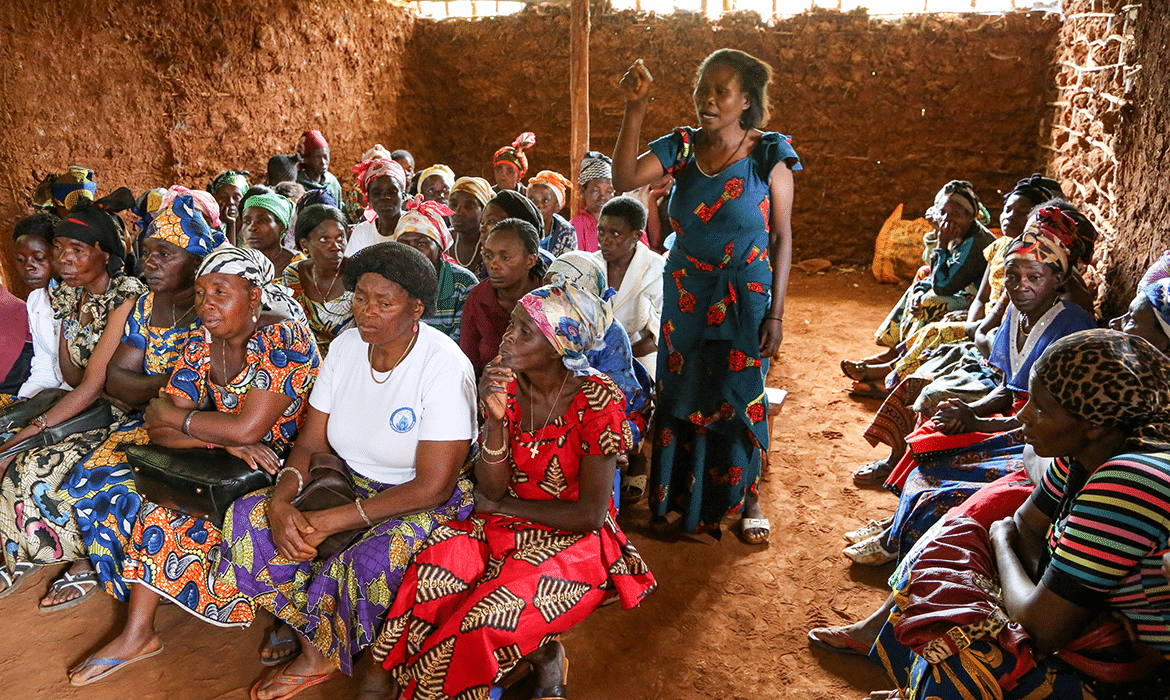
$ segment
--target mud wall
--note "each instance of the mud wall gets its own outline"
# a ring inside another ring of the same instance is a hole
[[[6,48],[0,67],[0,163],[0,218],[5,224],[0,249],[8,267],[11,223],[26,213],[33,187],[42,175],[78,163],[96,171],[99,196],[125,184],[136,192],[177,183],[200,189],[222,169],[246,169],[262,179],[268,157],[279,152],[291,152],[304,128],[321,128],[332,146],[333,171],[340,176],[375,141],[391,146],[401,109],[401,70],[415,18],[388,3],[333,0],[212,3],[184,0],[165,3],[31,0],[0,23],[0,45]]]
[[[752,14],[726,18],[715,25],[691,15],[654,17],[625,12],[593,17],[591,40],[591,148],[612,153],[624,108],[616,83],[632,60],[642,56],[655,76],[654,100],[641,137],[646,142],[696,118],[689,99],[694,70],[705,55],[721,47],[737,47],[765,59],[776,70],[769,127],[790,135],[806,169],[797,175],[794,226],[797,259],[822,256],[838,262],[868,262],[879,226],[899,202],[906,202],[906,216],[920,216],[941,184],[953,178],[971,179],[995,216],[1004,193],[1020,178],[1043,168],[1050,129],[1054,41],[1060,24],[1055,16],[1036,13],[991,17],[913,17],[893,23],[823,11],[764,26]],[[535,131],[538,145],[529,152],[532,171],[548,168],[569,174],[568,10],[548,6],[510,17],[419,24],[415,31],[406,83],[414,115],[403,127],[420,163],[444,161],[460,173],[490,176],[491,154],[524,130]]]

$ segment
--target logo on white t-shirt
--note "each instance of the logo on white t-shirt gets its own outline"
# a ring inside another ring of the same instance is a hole
[[[416,416],[412,408],[408,407],[402,407],[392,412],[390,419],[390,427],[395,431],[399,433],[406,433],[413,429],[416,423]]]

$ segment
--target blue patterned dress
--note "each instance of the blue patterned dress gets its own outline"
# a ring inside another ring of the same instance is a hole
[[[136,412],[115,426],[112,434],[74,469],[62,490],[64,499],[72,504],[75,517],[89,556],[104,590],[124,602],[128,600],[129,591],[122,577],[123,562],[130,534],[142,504],[123,450],[126,445],[149,443],[141,412]],[[169,374],[185,347],[188,332],[201,324],[196,315],[189,325],[165,328],[150,325],[154,294],[150,293],[139,298],[127,321],[121,343],[144,352],[142,370],[145,375],[155,377]]]
[[[683,527],[689,532],[706,531],[719,538],[721,518],[742,509],[747,494],[757,492],[762,451],[768,447],[767,405],[764,393],[764,367],[759,354],[759,329],[770,304],[772,273],[769,255],[770,174],[782,162],[794,170],[800,169],[799,158],[783,134],[765,132],[749,156],[735,162],[713,177],[699,171],[692,146],[697,131],[684,127],[650,144],[651,150],[675,179],[668,210],[677,238],[664,269],[664,293],[657,373],[658,404],[651,478],[651,506],[654,513],[681,512]]]

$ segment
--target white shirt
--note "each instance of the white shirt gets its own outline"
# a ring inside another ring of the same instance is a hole
[[[364,221],[355,226],[352,230],[343,256],[348,258],[365,248],[375,244],[390,241],[391,237],[380,235],[375,221]]]
[[[68,390],[72,388],[63,380],[58,359],[59,347],[60,322],[55,319],[49,300],[47,288],[32,290],[26,301],[29,326],[34,348],[29,377],[19,390],[18,395],[23,398],[32,397],[44,389],[57,388]]]
[[[473,366],[454,341],[426,324],[420,324],[417,341],[400,365],[387,378],[384,373],[376,372],[380,385],[372,379],[367,346],[357,329],[347,330],[332,341],[329,352],[322,364],[310,397],[310,406],[328,415],[327,437],[333,450],[358,474],[382,483],[399,485],[415,478],[415,458],[419,441],[472,441],[477,437],[476,389]]]

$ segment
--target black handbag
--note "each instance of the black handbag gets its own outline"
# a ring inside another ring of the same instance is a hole
[[[10,432],[27,426],[32,420],[48,411],[54,405],[68,392],[61,389],[45,389],[30,398],[18,401],[0,411],[0,433]]]
[[[225,449],[171,448],[149,444],[126,446],[125,451],[132,469],[137,491],[145,499],[155,504],[208,520],[218,527],[222,527],[227,511],[235,500],[254,491],[273,485],[274,477],[261,469],[253,469],[243,460],[228,453]]]
[[[118,415],[110,402],[104,399],[100,399],[75,416],[50,426],[12,446],[0,454],[0,460],[37,448],[54,445],[69,436],[101,428],[111,427],[118,419]]]

